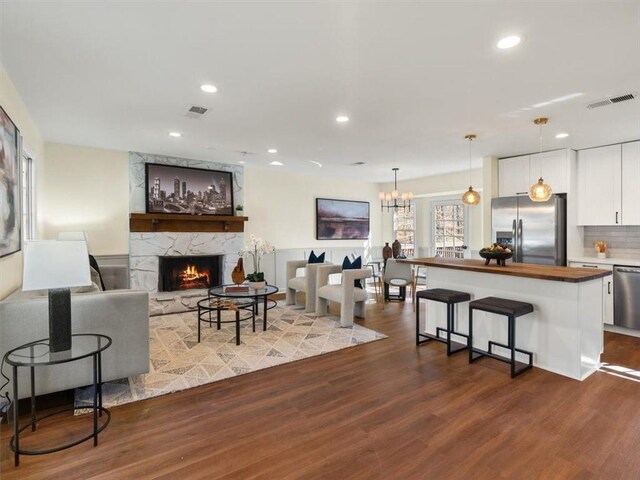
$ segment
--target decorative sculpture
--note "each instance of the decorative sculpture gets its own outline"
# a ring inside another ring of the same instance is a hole
[[[243,283],[245,279],[245,274],[243,266],[243,259],[241,256],[238,260],[237,265],[233,269],[231,275],[232,280],[235,284],[239,285]]]
[[[397,238],[393,243],[392,246],[393,258],[398,258],[401,254],[402,248],[401,244]]]

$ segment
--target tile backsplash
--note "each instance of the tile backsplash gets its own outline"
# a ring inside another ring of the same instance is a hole
[[[595,254],[594,245],[596,241],[605,241],[609,252],[609,256],[635,256],[640,255],[640,226],[584,226],[584,244],[585,254],[591,256]]]

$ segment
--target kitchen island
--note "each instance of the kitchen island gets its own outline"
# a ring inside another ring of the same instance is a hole
[[[517,318],[516,323],[516,347],[533,352],[534,366],[581,381],[598,369],[603,345],[603,282],[609,271],[585,268],[573,268],[508,262],[506,266],[485,265],[483,260],[468,259],[416,258],[398,261],[427,267],[427,288],[444,288],[468,292],[474,300],[491,296],[531,303],[534,307],[533,313]],[[486,349],[487,341],[492,340],[507,343],[507,323],[503,317],[477,310],[474,314],[474,347]],[[427,332],[435,335],[436,327],[446,327],[446,305],[428,301]],[[456,330],[468,334],[468,303],[456,305]],[[495,353],[507,356],[507,351],[494,348]]]

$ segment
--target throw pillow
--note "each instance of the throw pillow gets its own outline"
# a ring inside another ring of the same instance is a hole
[[[313,250],[311,252],[307,263],[311,264],[316,263],[324,263],[325,259],[325,252],[317,256],[315,254]]]
[[[106,290],[98,264],[95,258],[90,254],[89,255],[89,259],[90,267],[94,268],[98,274],[100,282],[95,282],[101,287],[103,291]]]
[[[361,257],[358,257],[352,261],[350,261],[348,256],[345,256],[342,265],[342,270],[351,269],[362,269],[362,261]],[[354,286],[357,288],[363,288],[362,284],[360,279],[356,279],[354,282]]]

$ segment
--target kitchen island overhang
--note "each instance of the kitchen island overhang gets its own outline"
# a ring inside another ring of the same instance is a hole
[[[599,368],[603,342],[603,280],[611,272],[593,269],[510,263],[505,267],[484,264],[483,260],[465,259],[419,258],[399,261],[427,267],[427,288],[444,288],[469,292],[474,300],[491,296],[531,303],[534,307],[534,312],[516,319],[516,347],[533,352],[534,366],[578,380],[583,380]],[[507,342],[507,324],[503,317],[485,312],[475,312],[474,317],[474,346],[485,350],[488,340]],[[427,332],[435,335],[435,327],[444,327],[446,323],[446,306],[428,301]],[[468,334],[468,304],[464,303],[456,306],[457,330]],[[495,353],[507,356],[507,351],[496,348]]]

